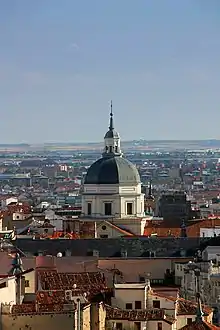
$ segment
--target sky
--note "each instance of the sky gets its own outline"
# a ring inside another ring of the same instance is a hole
[[[140,139],[220,139],[220,0],[214,0],[110,0],[21,0],[7,0],[0,3],[0,143],[88,142],[101,141],[108,128],[110,99],[112,99],[115,122],[115,127],[123,140]]]

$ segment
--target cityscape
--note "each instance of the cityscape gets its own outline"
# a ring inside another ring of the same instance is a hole
[[[1,282],[0,286],[1,298],[2,328],[7,329],[18,324],[19,328],[35,329],[39,325],[58,329],[62,322],[66,329],[196,329],[197,323],[217,329],[219,320],[219,292],[220,192],[220,154],[219,141],[134,141],[121,143],[120,134],[115,128],[113,110],[111,105],[109,121],[103,143],[37,146],[23,145],[3,145],[0,156],[1,218]]]
[[[20,1],[0,1],[0,108],[1,112],[0,133],[0,330],[193,330],[220,329],[220,175],[219,96],[220,72],[219,68],[220,49],[219,36],[220,26],[218,1],[124,1],[24,0]]]

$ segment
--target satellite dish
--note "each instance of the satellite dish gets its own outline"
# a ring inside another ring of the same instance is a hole
[[[61,258],[63,256],[61,252],[58,252],[57,255],[57,257]]]

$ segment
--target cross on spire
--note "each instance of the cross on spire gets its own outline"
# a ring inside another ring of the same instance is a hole
[[[113,117],[112,105],[112,101],[111,100],[110,111],[110,121],[109,130],[113,131],[114,130]]]

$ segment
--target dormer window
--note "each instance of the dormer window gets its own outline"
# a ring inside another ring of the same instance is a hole
[[[158,309],[160,309],[160,300],[153,300],[153,308]]]

